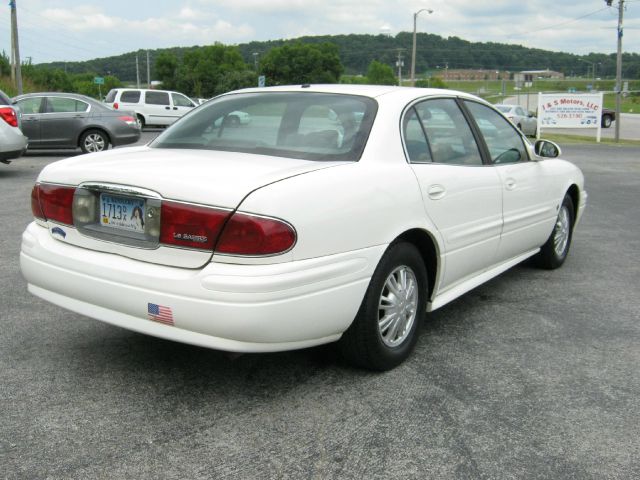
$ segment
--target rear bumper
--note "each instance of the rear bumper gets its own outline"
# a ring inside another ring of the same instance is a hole
[[[131,129],[131,132],[119,132],[113,135],[111,139],[114,147],[132,144],[136,142],[140,139],[141,135],[141,129]]]
[[[241,352],[261,352],[297,349],[338,340],[355,317],[374,269],[386,246],[380,246],[316,259],[267,265],[246,265],[211,263],[199,271],[151,264],[106,253],[92,251],[69,245],[52,237],[47,229],[32,222],[22,236],[21,268],[31,293],[72,311],[131,330],[167,339],[216,349]],[[171,307],[174,325],[167,325],[148,319],[148,303]]]

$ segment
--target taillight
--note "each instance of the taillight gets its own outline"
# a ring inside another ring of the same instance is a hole
[[[41,187],[37,184],[32,188],[31,197],[31,206],[34,217],[42,220],[46,220],[45,216],[39,201],[39,187]]]
[[[131,126],[137,126],[137,120],[134,118],[130,116],[119,116],[118,119],[122,121]]]
[[[230,213],[229,211],[207,207],[168,201],[163,201],[161,209],[161,225],[159,242],[166,244],[190,248],[212,250],[223,226]]]
[[[5,122],[11,126],[16,127],[18,126],[18,118],[15,110],[11,107],[0,107],[0,116]]]
[[[113,104],[113,109],[117,110],[118,108],[119,110],[119,105],[117,102]]]
[[[216,253],[235,255],[257,256],[274,255],[285,252],[293,247],[296,241],[296,233],[292,226],[281,220],[240,213],[235,213],[227,223],[216,247]]]
[[[73,225],[72,207],[75,188],[55,185],[38,184],[33,188],[31,196],[32,210],[35,217],[69,225]]]

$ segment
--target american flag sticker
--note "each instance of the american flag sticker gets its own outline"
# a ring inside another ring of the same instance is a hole
[[[170,307],[160,305],[152,303],[148,303],[148,315],[149,319],[154,321],[173,326],[174,322],[172,311]]]

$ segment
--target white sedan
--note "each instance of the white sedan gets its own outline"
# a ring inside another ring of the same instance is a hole
[[[559,146],[542,140],[533,145],[491,105],[471,95],[453,91],[375,86],[303,86],[245,90],[220,96],[186,115],[147,146],[120,149],[60,161],[43,168],[31,195],[34,219],[22,236],[21,267],[30,292],[64,308],[127,329],[190,344],[236,352],[264,352],[294,349],[338,341],[343,356],[357,365],[378,370],[392,369],[407,357],[416,343],[418,326],[425,315],[533,255],[543,268],[559,268],[568,254],[572,233],[587,204],[582,172],[571,163],[557,159]],[[242,128],[228,128],[226,117],[238,111],[246,112],[253,120]]]

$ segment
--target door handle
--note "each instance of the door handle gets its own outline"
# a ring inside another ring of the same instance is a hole
[[[514,178],[507,178],[505,181],[505,188],[508,190],[513,190],[515,189],[517,185],[516,182]]]
[[[178,110],[178,107],[175,107],[174,105],[173,110]]]
[[[434,200],[438,200],[442,198],[446,195],[446,191],[445,187],[439,184],[430,185],[427,192],[430,199]]]
[[[165,109],[170,110],[171,107],[169,106],[165,106]]]

